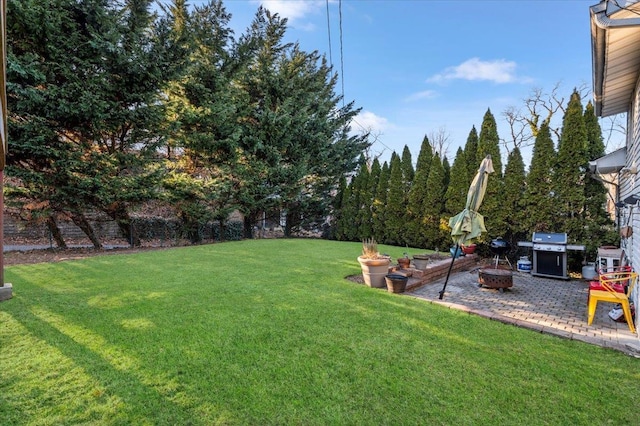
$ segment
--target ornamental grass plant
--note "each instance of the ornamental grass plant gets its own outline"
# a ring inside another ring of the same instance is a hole
[[[638,360],[608,349],[538,333],[351,282],[344,277],[361,273],[355,258],[362,244],[316,240],[275,240],[252,240],[122,255],[112,255],[55,263],[6,267],[5,280],[14,284],[14,298],[0,303],[0,415],[2,425],[108,425],[151,424],[202,425],[367,424],[555,425],[636,424],[635,401],[639,399]],[[383,247],[391,256],[399,257],[407,248]]]

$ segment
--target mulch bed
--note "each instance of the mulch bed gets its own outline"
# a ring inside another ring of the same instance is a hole
[[[47,249],[41,249],[22,251],[12,251],[4,253],[4,265],[8,266],[12,265],[25,264],[48,263],[76,259],[89,258],[87,257],[127,253],[136,253],[145,251],[165,249],[169,247],[159,248],[161,247],[145,247],[143,248],[125,248],[103,249],[99,250],[91,248]]]

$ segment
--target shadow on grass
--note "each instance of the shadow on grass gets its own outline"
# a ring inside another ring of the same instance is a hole
[[[47,353],[59,354],[60,358],[53,366],[48,367],[31,359],[31,373],[41,374],[42,380],[38,383],[23,383],[23,374],[16,374],[13,381],[6,381],[3,386],[11,387],[21,392],[30,392],[36,398],[42,398],[41,389],[51,390],[55,396],[48,398],[61,398],[44,411],[50,416],[66,421],[93,422],[99,421],[135,423],[141,424],[151,421],[157,424],[184,424],[184,419],[190,419],[190,424],[209,424],[216,413],[224,417],[225,409],[208,407],[208,422],[201,421],[203,406],[194,409],[197,402],[180,381],[181,370],[167,371],[165,375],[155,373],[145,368],[141,361],[121,350],[104,336],[95,333],[63,316],[44,308],[37,303],[32,304],[19,297],[13,300],[23,306],[11,315],[11,319],[5,321],[5,326],[13,320],[29,333],[32,341],[44,346]],[[4,391],[1,406],[6,415],[5,419],[15,418],[19,423],[34,414],[20,405],[13,404]],[[218,421],[229,421],[228,411],[224,418],[219,417]],[[82,379],[78,369],[85,375],[89,375],[89,379]],[[12,362],[20,362],[19,353]],[[77,395],[82,395],[85,401],[78,401]]]

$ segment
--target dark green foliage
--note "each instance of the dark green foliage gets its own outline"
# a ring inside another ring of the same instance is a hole
[[[369,202],[368,183],[369,177],[369,173],[364,156],[360,160],[360,167],[358,172],[352,179],[345,192],[339,226],[340,234],[344,240],[351,241],[357,241],[368,237],[361,236],[361,232],[370,230],[369,224],[363,226],[362,221],[369,221],[371,217]]]
[[[436,153],[432,160],[422,207],[423,234],[425,239],[424,244],[431,244],[442,249],[444,244],[443,231],[441,228],[441,218],[444,207],[444,196],[446,189],[444,186],[444,170],[439,155]],[[428,249],[434,247],[424,247]]]
[[[373,225],[373,235],[376,240],[380,242],[386,241],[387,235],[386,219],[387,215],[387,201],[389,189],[390,172],[390,168],[387,162],[384,162],[381,169],[375,196],[372,207]]]
[[[355,205],[355,200],[352,195],[353,185],[353,179],[350,184],[345,187],[341,199],[340,210],[336,216],[336,226],[335,235],[337,240],[344,241],[348,241],[356,238],[357,230],[354,219],[357,213]]]
[[[541,126],[535,140],[530,168],[527,176],[522,207],[526,214],[523,220],[523,227],[530,233],[540,231],[552,232],[556,214],[556,205],[553,193],[553,187],[556,159],[556,154],[548,122],[544,121]]]
[[[429,172],[433,157],[433,149],[426,135],[422,141],[421,148],[418,156],[414,178],[409,195],[407,206],[407,243],[414,246],[419,247],[423,246],[425,241],[423,233],[424,228],[424,220],[423,208],[424,200],[427,190],[427,184]]]
[[[517,148],[509,153],[503,177],[499,174],[502,168],[496,124],[491,112],[486,111],[479,140],[474,127],[470,133],[465,150],[458,149],[450,172],[448,185],[446,181],[446,159],[434,158],[433,149],[426,136],[423,141],[405,208],[397,208],[402,195],[398,190],[400,178],[397,168],[402,169],[402,162],[395,152],[392,157],[392,163],[400,163],[393,174],[385,162],[380,173],[372,209],[373,221],[373,234],[379,242],[445,250],[450,245],[450,230],[447,225],[448,219],[464,208],[469,185],[486,153],[491,153],[496,173],[490,175],[487,193],[479,210],[485,217],[489,233],[483,235],[481,241],[501,236],[507,239],[515,246],[517,241],[529,239],[532,231],[567,232],[572,240],[577,240],[559,221],[557,194],[554,184],[564,179],[556,176],[558,165],[548,121],[543,122],[537,134],[529,173],[525,175],[525,166],[521,153]],[[595,185],[592,205],[589,197],[585,198],[583,221],[588,247],[611,243],[612,228],[603,207],[601,188]],[[602,155],[600,130],[589,104],[584,116],[587,139],[592,150],[588,157],[596,158]],[[477,164],[469,165],[468,160],[472,156]],[[588,193],[589,184],[585,183],[583,192]],[[603,215],[601,219],[591,220],[599,214]],[[477,155],[472,155],[467,151],[474,149]],[[584,170],[585,161],[577,168]],[[403,154],[405,159],[409,156],[405,150]],[[574,101],[569,110],[576,108]],[[563,140],[571,141],[567,134]]]
[[[508,156],[507,163],[505,168],[504,179],[503,208],[509,213],[505,215],[507,230],[504,236],[511,244],[514,248],[518,241],[528,240],[530,237],[528,229],[524,227],[523,221],[527,214],[523,208],[523,195],[525,191],[525,165],[520,150],[516,147]]]
[[[371,166],[368,182],[367,201],[366,211],[367,213],[367,229],[362,231],[363,238],[368,238],[375,237],[374,218],[375,213],[374,208],[380,177],[382,169],[379,160],[375,158]]]
[[[615,236],[615,228],[612,219],[606,212],[607,190],[602,182],[592,178],[588,172],[585,182],[585,199],[584,220],[586,237],[584,241],[587,251],[585,256],[589,259],[595,259],[597,254],[597,247],[604,244],[608,245],[617,243],[617,236]],[[601,129],[596,116],[593,104],[588,102],[584,114],[584,119],[587,137],[587,160],[591,161],[603,156],[605,153],[605,149]],[[613,240],[610,239],[614,236]]]
[[[168,108],[169,121],[173,117],[180,117],[179,122],[172,126],[172,137],[167,144],[169,158],[172,162],[171,169],[164,182],[165,195],[173,205],[177,214],[183,221],[192,241],[199,241],[198,229],[213,218],[224,220],[233,210],[231,189],[237,176],[238,155],[241,133],[237,123],[243,108],[242,99],[236,87],[230,83],[235,76],[229,73],[230,65],[235,60],[228,51],[232,41],[232,34],[228,27],[230,16],[219,2],[212,2],[204,6],[194,8],[190,15],[185,11],[184,22],[175,30],[183,36],[183,41],[190,44],[190,60],[182,76],[170,85],[167,91],[169,97]],[[173,158],[176,149],[183,153],[179,157]]]
[[[235,208],[245,213],[245,235],[249,236],[263,211],[281,211],[286,214],[285,233],[321,225],[330,211],[332,196],[341,178],[355,170],[359,156],[367,146],[366,135],[353,136],[348,125],[359,111],[333,92],[338,78],[318,52],[304,53],[298,45],[283,42],[288,22],[260,7],[250,28],[236,41],[223,2],[215,0],[190,8],[184,0],[161,6],[162,14],[151,14],[151,0],[130,0],[119,3],[100,1],[49,0],[9,2],[9,86],[12,140],[8,172],[20,185],[12,202],[38,208],[29,213],[55,223],[54,214],[66,214],[83,223],[83,212],[90,208],[104,211],[117,221],[125,235],[130,231],[129,211],[144,201],[163,199],[182,220],[193,241],[198,241],[198,229],[211,219],[224,221]]]
[[[330,221],[330,232],[329,237],[330,239],[343,240],[344,238],[339,227],[342,222],[343,211],[342,209],[346,202],[347,183],[345,175],[340,180],[336,195],[333,199]]]
[[[414,180],[415,173],[412,161],[412,156],[408,146],[406,144],[403,149],[401,160],[401,164],[403,175],[403,179],[405,183],[405,191],[408,193]]]
[[[190,238],[193,231],[185,229],[183,222],[178,219],[170,219],[146,217],[144,218],[133,218],[131,222],[132,233],[140,240],[147,241],[157,240],[162,244],[165,242],[177,241]],[[228,222],[209,222],[201,224],[196,231],[199,234],[197,238],[200,241],[236,241],[242,239],[243,223],[238,221],[230,221]]]
[[[357,234],[360,239],[372,238],[372,223],[371,204],[372,200],[371,187],[371,178],[369,169],[365,160],[361,158],[361,164],[360,169],[354,180],[354,184],[352,192],[352,196],[357,200],[357,217],[356,222],[358,229]]]
[[[302,51],[297,44],[284,43],[287,21],[260,7],[249,33],[249,38],[259,40],[259,46],[251,60],[250,69],[237,81],[248,99],[247,116],[241,119],[243,135],[241,148],[245,159],[246,171],[240,176],[241,194],[239,206],[246,216],[252,217],[265,208],[278,207],[288,212],[285,234],[304,226],[311,221],[318,221],[328,213],[330,194],[337,186],[341,176],[352,171],[357,163],[357,158],[367,146],[366,136],[350,136],[349,122],[359,111],[350,103],[340,107],[340,97],[335,95],[333,90],[337,82],[337,75],[332,73],[328,63],[317,52],[307,53]]]
[[[584,241],[586,237],[582,215],[585,204],[585,176],[587,160],[587,135],[580,96],[575,89],[568,103],[563,119],[562,132],[559,144],[554,185],[558,215],[554,223],[554,230],[568,233],[569,237],[577,241]]]
[[[448,187],[451,177],[451,166],[447,157],[445,155],[442,162],[443,166],[444,176],[444,187]]]
[[[472,176],[474,176],[481,162],[487,155],[491,155],[493,165],[495,172],[489,176],[487,188],[482,207],[482,211],[485,218],[485,225],[488,233],[483,238],[490,239],[500,236],[504,236],[507,231],[507,226],[505,217],[507,213],[502,205],[503,184],[501,156],[499,146],[499,139],[495,119],[490,110],[488,109],[484,116],[482,125],[478,141],[478,148],[476,158],[478,163],[475,167]]]
[[[90,208],[102,210],[116,220],[125,235],[129,232],[129,207],[155,197],[154,189],[158,181],[157,168],[150,163],[162,138],[163,105],[159,102],[161,89],[167,78],[174,74],[180,62],[180,49],[176,49],[164,37],[164,28],[154,25],[149,1],[131,0],[115,6],[103,1],[27,1],[9,3],[8,50],[8,66],[9,124],[12,137],[8,174],[19,179],[22,185],[22,199],[35,202],[43,208],[42,214],[49,215],[66,212],[81,219],[83,212]]]
[[[406,210],[404,184],[401,158],[394,152],[391,157],[388,196],[385,211],[386,243],[394,245],[405,245],[404,241],[406,217]]]
[[[462,148],[458,148],[451,171],[451,176],[445,197],[445,215],[453,216],[463,210],[466,204],[467,195],[469,188],[470,182],[467,176],[467,170],[466,157]]]
[[[467,173],[467,177],[470,182],[478,169],[480,163],[484,157],[478,157],[478,134],[474,125],[469,133],[464,149],[466,161]]]

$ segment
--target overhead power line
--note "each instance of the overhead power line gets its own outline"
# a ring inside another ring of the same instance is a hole
[[[326,5],[327,23],[328,37],[330,66],[333,67],[332,58],[332,51],[331,32],[330,21],[329,4],[329,0],[326,0]]]
[[[344,65],[343,42],[343,35],[342,12],[342,0],[339,0],[338,4],[339,6],[339,23],[340,45],[340,52],[341,74],[341,81],[342,99],[343,107],[345,106],[344,81]]]

